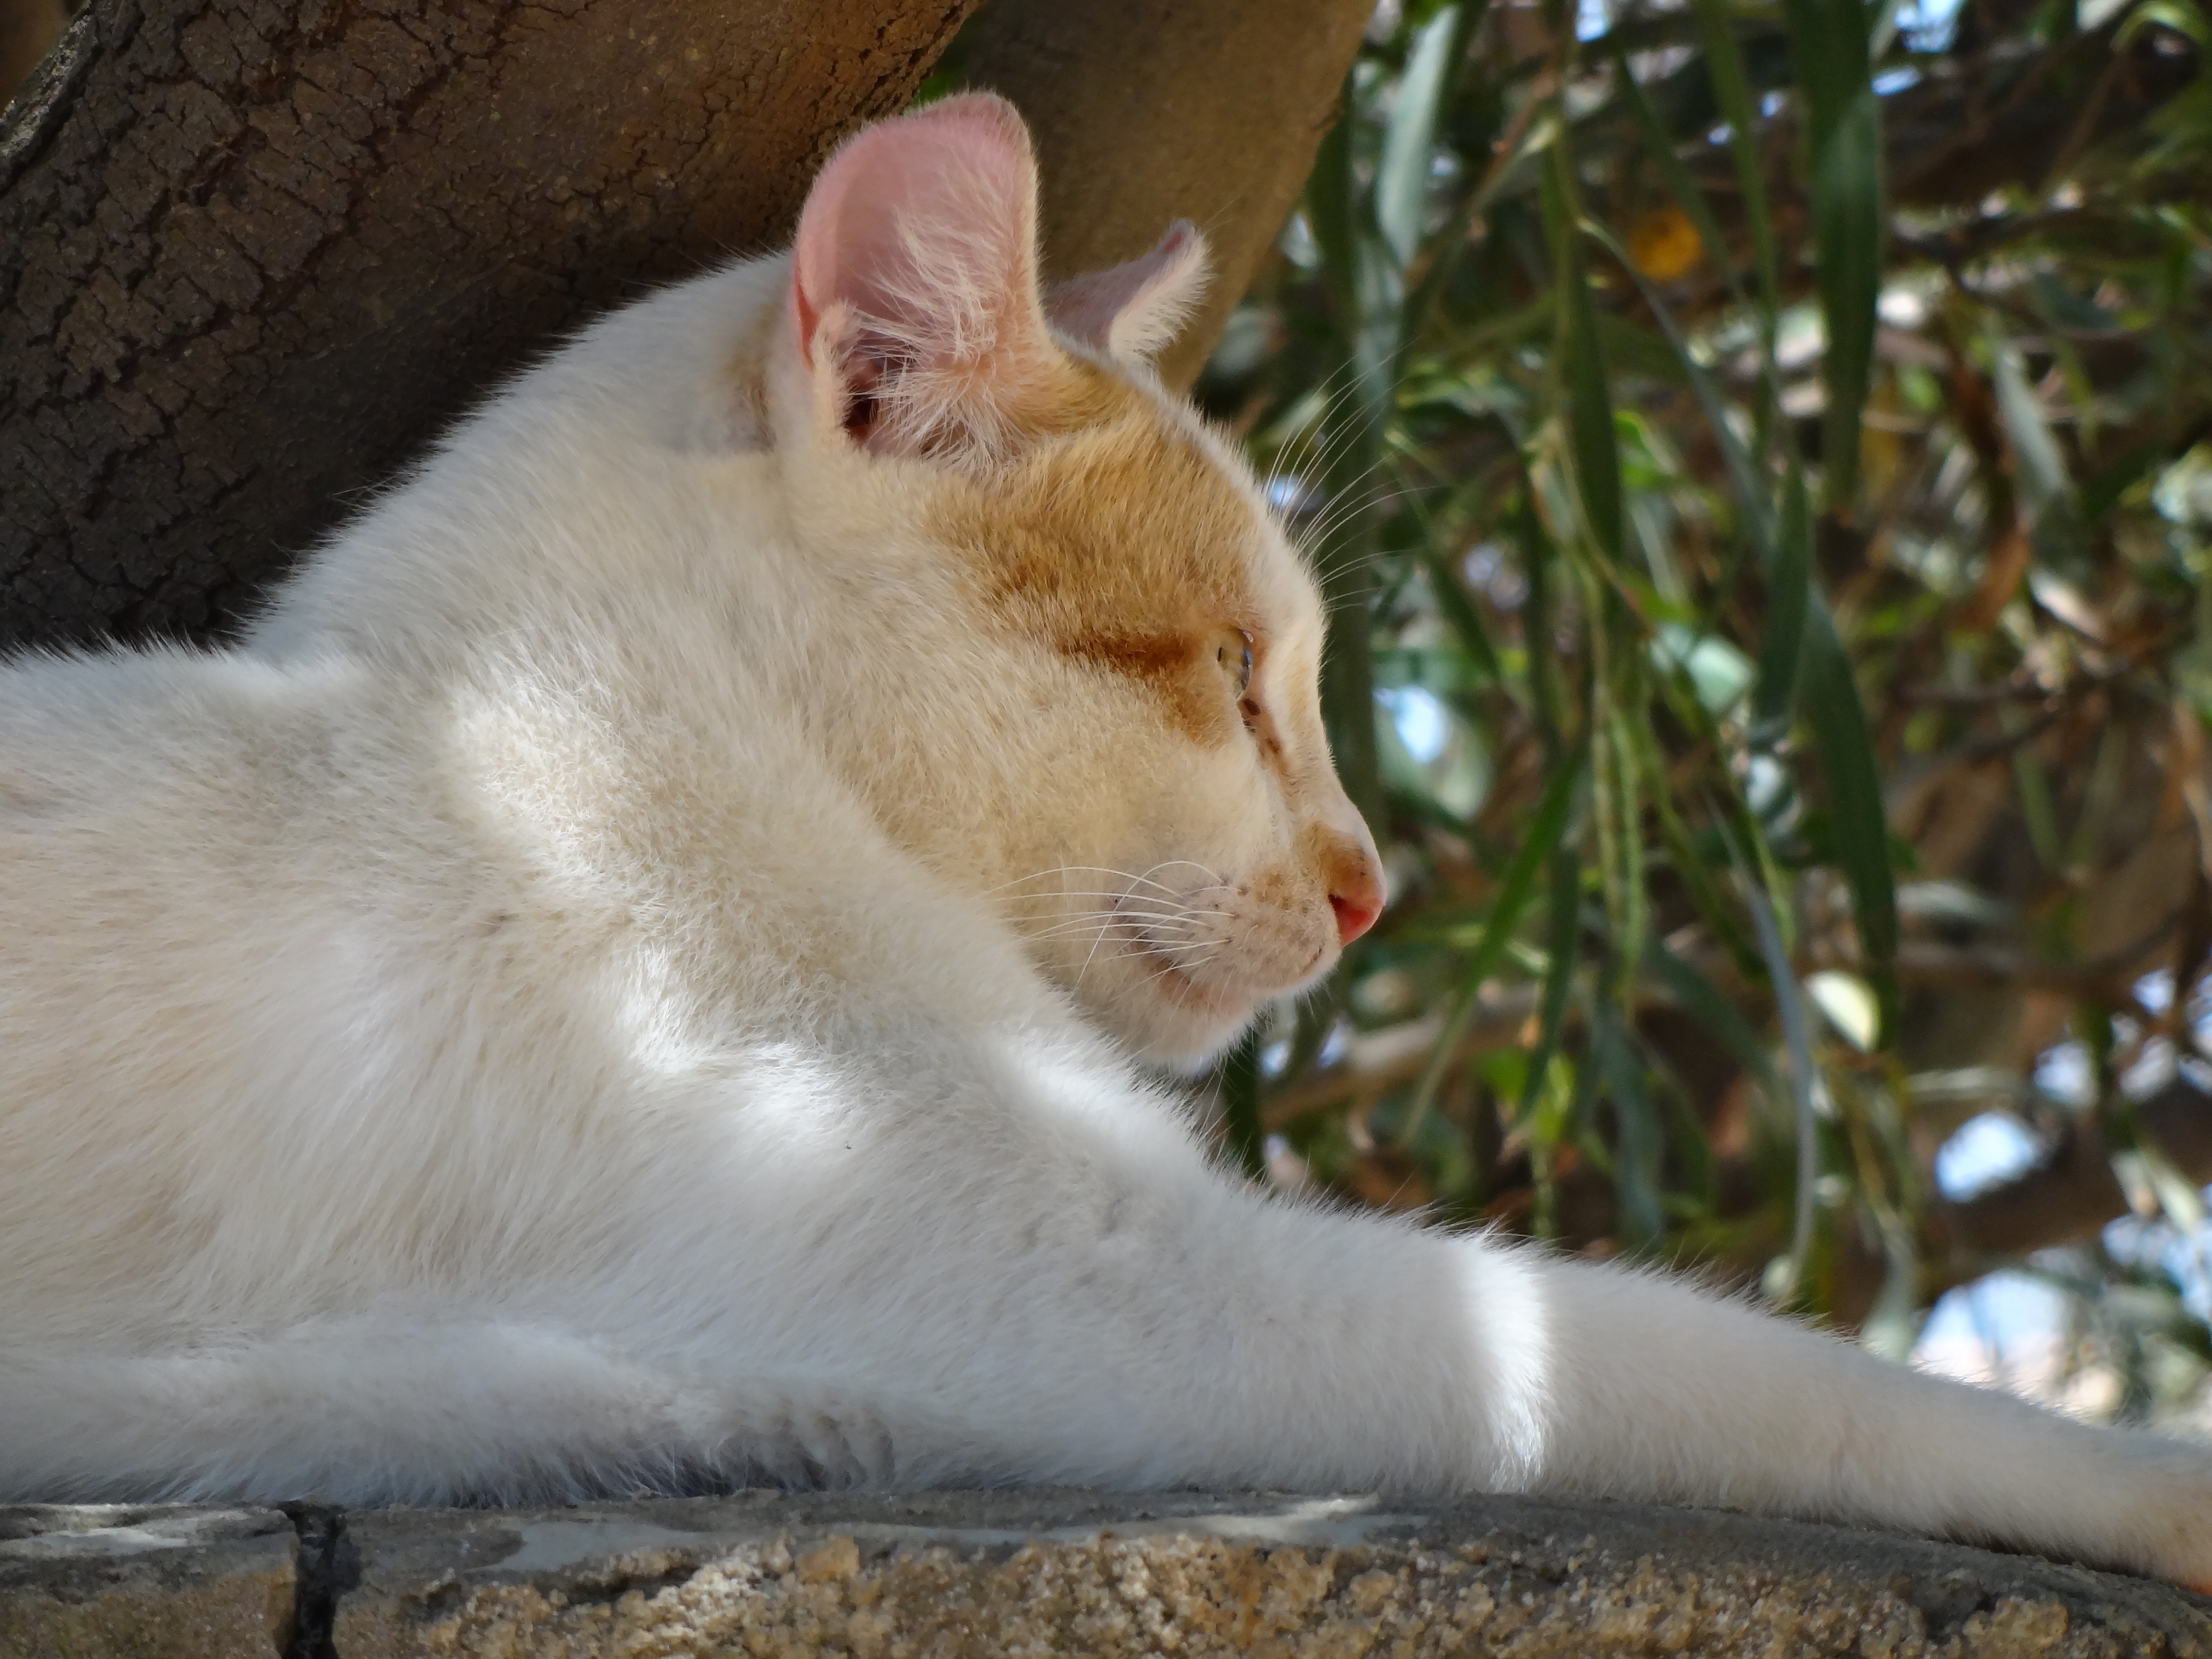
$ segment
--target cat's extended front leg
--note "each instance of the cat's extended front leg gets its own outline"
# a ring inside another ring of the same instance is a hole
[[[1850,1521],[2004,1544],[2199,1583],[2212,1576],[2212,1459],[2195,1449],[2063,1421],[2013,1399],[1924,1376],[1661,1275],[1615,1270],[1374,1218],[1267,1199],[1202,1166],[1185,1142],[1099,1120],[1063,1125],[1053,1149],[1002,1138],[944,1208],[877,1205],[868,1328],[831,1366],[927,1411],[933,1427],[898,1447],[896,1479],[1063,1480],[1135,1486],[1211,1483],[1304,1489],[1569,1491]]]
[[[2199,1447],[2067,1420],[2013,1397],[1917,1373],[1735,1301],[1717,1299],[1659,1273],[1633,1273],[1468,1241],[1456,1248],[1511,1261],[1527,1274],[1534,1315],[1522,1337],[1543,1372],[1532,1487],[1682,1503],[1711,1503],[1766,1512],[1863,1523],[2023,1548],[2203,1585],[2212,1577],[2212,1457]],[[1512,1342],[1478,1307],[1472,1318],[1482,1342]]]

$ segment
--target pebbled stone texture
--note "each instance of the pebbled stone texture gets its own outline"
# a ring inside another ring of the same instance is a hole
[[[1112,1495],[1066,1490],[887,1497],[761,1493],[514,1511],[149,1507],[0,1508],[0,1659],[968,1659],[971,1656],[1265,1655],[1275,1659],[1589,1659],[1671,1655],[1779,1659],[2212,1659],[2212,1602],[2159,1583],[1917,1539],[1725,1514],[1565,1500],[1486,1498],[1449,1506],[1249,1494]]]
[[[0,119],[0,642],[213,630],[251,605],[252,591],[461,410],[560,332],[649,283],[761,246],[786,233],[815,168],[843,132],[903,106],[975,0],[92,0]]]
[[[1669,1511],[1590,1502],[1487,1499],[1449,1508],[1393,1505],[1376,1499],[1034,1492],[896,1498],[763,1495],[520,1513],[362,1513],[348,1518],[360,1579],[337,1602],[333,1650],[343,1659],[477,1656],[921,1659],[977,1655],[1269,1655],[1291,1659],[1708,1655],[1879,1659],[2172,1659],[2212,1653],[2212,1605],[2163,1585],[1922,1540],[1709,1512]]]
[[[170,1659],[276,1659],[290,1639],[295,1598],[295,1528],[284,1512],[266,1508],[95,1505],[0,1507],[0,1659],[107,1659],[110,1656]]]

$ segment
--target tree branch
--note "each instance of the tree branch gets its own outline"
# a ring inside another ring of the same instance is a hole
[[[2111,1168],[2111,1152],[2094,1123],[2087,1119],[2069,1122],[2045,1157],[2032,1170],[1962,1201],[1942,1206],[1930,1214],[1930,1242],[1960,1264],[1957,1277],[1970,1277],[1978,1258],[2020,1255],[2035,1249],[2088,1242],[2113,1219],[2130,1212],[2128,1199]],[[2212,1098],[2180,1075],[2136,1109],[2140,1130],[2188,1180],[2200,1185],[2212,1182]]]

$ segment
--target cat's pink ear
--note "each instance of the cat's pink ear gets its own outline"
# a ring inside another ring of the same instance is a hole
[[[1013,106],[992,94],[960,94],[864,131],[839,150],[820,173],[802,211],[793,258],[793,320],[803,358],[817,375],[834,375],[846,401],[842,423],[856,439],[878,447],[932,452],[962,436],[995,450],[1021,423],[1021,409],[1051,377],[1058,354],[1045,327],[1036,271],[1036,178],[1028,133]]]
[[[1189,222],[1177,220],[1152,252],[1127,263],[1057,283],[1046,293],[1045,307],[1052,324],[1071,337],[1121,359],[1148,359],[1171,343],[1203,295],[1210,275],[1204,236]]]

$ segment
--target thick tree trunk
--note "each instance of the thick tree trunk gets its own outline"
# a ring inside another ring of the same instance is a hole
[[[17,87],[36,68],[65,24],[66,15],[60,0],[0,0],[0,105],[4,105]]]
[[[376,0],[350,7],[319,0],[94,0],[0,121],[0,643],[218,631],[271,575],[483,391],[561,331],[649,283],[763,245],[786,231],[816,165],[844,131],[904,105],[976,0]],[[1367,0],[1005,0],[975,34],[967,78],[1007,91],[1036,124],[1044,164],[1048,263],[1063,274],[1133,256],[1180,214],[1213,235],[1220,274],[1209,309],[1168,368],[1187,380],[1297,196],[1369,9]]]
[[[0,144],[0,641],[213,629],[251,603],[253,590],[465,405],[559,331],[651,280],[682,274],[783,233],[819,160],[845,131],[903,106],[975,0],[94,0],[9,110]]]

